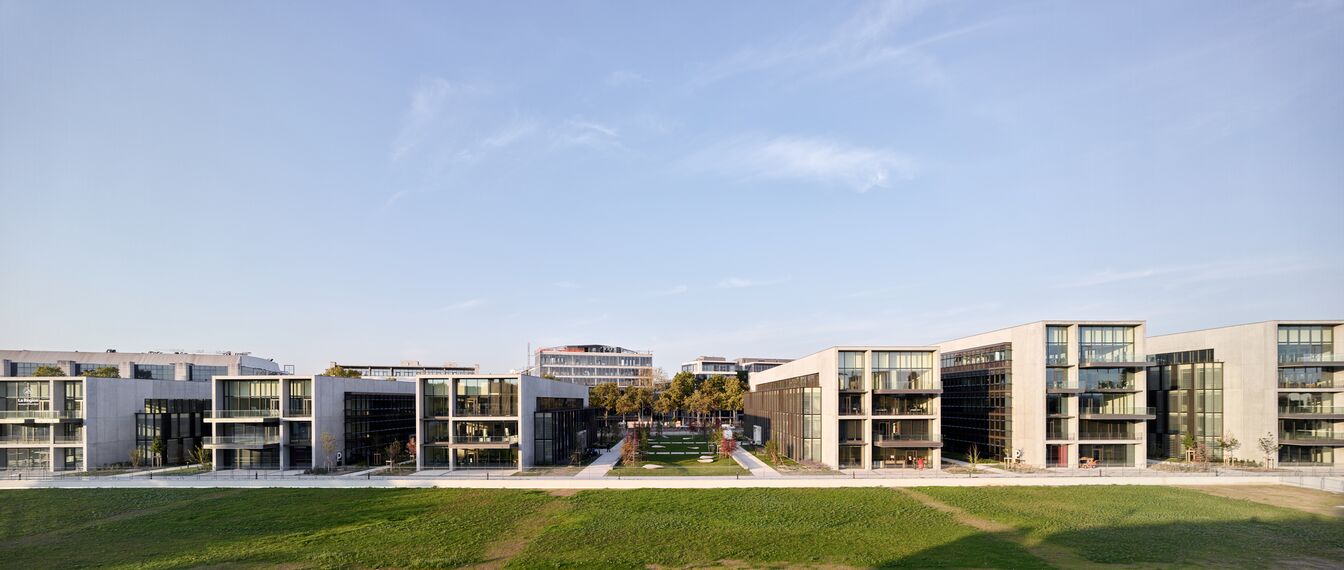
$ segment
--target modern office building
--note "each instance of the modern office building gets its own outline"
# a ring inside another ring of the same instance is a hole
[[[750,392],[745,395],[744,419],[747,433],[755,442],[776,441],[783,454],[796,461],[820,463],[838,469],[940,468],[942,443],[939,417],[942,388],[936,363],[938,349],[931,347],[897,347],[849,346],[832,348],[750,375]]]
[[[206,439],[206,448],[212,450],[214,469],[300,469],[358,463],[362,457],[367,460],[381,443],[396,439],[406,444],[414,431],[413,401],[416,384],[410,381],[314,376],[216,376],[211,383],[212,406],[207,420],[213,427],[213,435]]]
[[[1145,422],[1155,416],[1146,399],[1145,323],[1141,321],[1040,321],[940,343],[940,368],[944,392],[942,398],[942,431],[948,452],[964,456],[973,449],[982,457],[1002,460],[1012,458],[1028,465],[1042,467],[1103,466],[1146,467]]]
[[[787,359],[747,358],[732,360],[717,356],[700,356],[694,360],[681,364],[681,371],[693,374],[697,380],[704,380],[714,376],[738,377],[753,372],[761,372],[791,361]]]
[[[44,377],[0,377],[0,470],[78,471],[112,464],[129,462],[131,451],[141,447],[139,421],[139,414],[176,402],[200,401],[209,397],[209,384],[204,382],[68,376]],[[176,445],[186,445],[192,442],[177,438]]]
[[[1218,439],[1235,437],[1241,446],[1230,452],[1235,459],[1264,460],[1257,440],[1270,434],[1277,440],[1280,465],[1344,465],[1344,351],[1335,344],[1344,332],[1344,321],[1307,321],[1270,321],[1149,337],[1148,348],[1155,356],[1156,366],[1149,371],[1148,384],[1150,399],[1158,409],[1150,428],[1149,452],[1158,457],[1180,456],[1184,451],[1182,441],[1190,433],[1214,455],[1219,455]]]
[[[176,352],[127,353],[110,350],[102,352],[9,350],[0,350],[0,376],[22,377],[31,376],[40,367],[56,367],[69,377],[88,375],[96,370],[116,367],[116,377],[125,378],[190,381],[209,381],[214,375],[258,375],[281,374],[283,369],[272,360],[253,356],[248,353],[203,354]]]
[[[200,382],[202,397],[186,399],[145,399],[143,411],[135,413],[135,443],[146,463],[152,465],[179,465],[191,463],[193,451],[202,445],[211,433],[211,425],[205,422],[210,406],[207,384]],[[157,439],[163,442],[161,457],[154,458],[154,443]]]
[[[534,466],[566,463],[573,452],[586,449],[596,436],[595,413],[588,406],[588,386],[581,384],[550,380],[525,374],[422,377],[416,381],[417,469],[520,469]]]
[[[653,379],[653,355],[649,352],[641,352],[620,347],[603,345],[569,345],[538,349],[536,355],[535,375],[592,387],[600,383],[616,383],[622,387],[647,383]]]
[[[346,370],[359,373],[362,378],[412,379],[418,376],[431,375],[440,375],[479,374],[479,364],[467,365],[448,362],[438,366],[421,365],[419,361],[411,360],[404,360],[396,365],[364,364],[346,364],[331,362],[331,366],[338,366]]]

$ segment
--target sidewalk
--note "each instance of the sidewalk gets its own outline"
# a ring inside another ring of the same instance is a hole
[[[778,471],[766,464],[758,458],[739,447],[733,450],[732,458],[741,466],[751,472],[754,477],[783,477]]]
[[[590,464],[573,477],[577,479],[591,479],[595,478],[599,479],[604,478],[613,467],[619,461],[623,444],[623,440],[609,450],[605,452]]]

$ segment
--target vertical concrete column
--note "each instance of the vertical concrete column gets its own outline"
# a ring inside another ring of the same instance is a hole
[[[189,381],[191,378],[191,367],[190,363],[180,362],[175,364],[174,379],[177,381]]]
[[[135,363],[130,361],[122,361],[119,366],[119,376],[122,378],[135,378],[134,371]]]
[[[228,364],[228,375],[235,376],[242,375],[241,367],[239,359],[233,361]]]
[[[287,470],[291,462],[289,457],[290,449],[288,444],[291,429],[290,422],[282,420],[279,426],[279,431],[280,443],[278,448],[278,452],[281,471]]]
[[[0,377],[9,377],[12,373],[12,361],[7,359],[0,359]]]
[[[78,372],[76,363],[72,360],[62,360],[57,362],[57,367],[61,369],[66,376],[75,376]]]

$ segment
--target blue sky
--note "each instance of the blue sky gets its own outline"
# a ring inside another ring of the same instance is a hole
[[[833,3],[397,3],[69,4],[0,1],[0,346],[31,349],[248,350],[312,372],[330,361],[456,360],[500,371],[523,365],[528,344],[607,343],[652,350],[668,372],[695,355],[797,357],[837,343],[923,344],[1043,318],[1147,318],[1152,334],[1274,318],[1344,318],[1344,3],[1337,1],[1217,2]]]

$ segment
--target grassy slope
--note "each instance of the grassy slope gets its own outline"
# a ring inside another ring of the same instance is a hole
[[[320,567],[452,567],[481,561],[485,546],[521,517],[531,513],[551,499],[542,492],[525,491],[425,490],[336,490],[266,489],[262,490],[178,490],[6,491],[0,505],[0,527],[12,533],[23,527],[9,521],[35,518],[48,521],[36,531],[52,531],[51,519],[62,519],[64,525],[84,525],[46,534],[33,533],[25,539],[0,541],[0,557],[6,566],[16,568],[62,568],[97,565],[116,567],[170,568],[219,564],[234,566],[266,566],[293,561]],[[73,510],[90,503],[96,503],[91,516],[71,516]],[[123,505],[124,519],[107,519],[112,505]],[[136,512],[145,505],[163,509],[158,511]]]
[[[649,565],[710,565],[721,560],[739,560],[750,566],[797,566],[1042,567],[1012,535],[982,533],[893,489],[759,489],[586,491],[566,498],[533,491],[397,489],[349,490],[268,489],[264,490],[33,490],[0,492],[0,567],[26,568],[123,567],[269,567],[285,563],[297,568],[454,567],[482,561],[489,546],[516,539],[512,530],[519,519],[550,522],[531,531],[510,564],[516,567],[640,568]],[[1286,509],[1173,488],[1098,486],[1055,488],[920,488],[922,493],[965,510],[970,515],[1020,528],[1028,544],[1040,541],[1097,562],[1148,565],[1283,566],[1297,558],[1324,567],[1344,560],[1344,522]]]
[[[1025,532],[1029,540],[1039,540],[1071,549],[1091,561],[1109,563],[1211,564],[1221,566],[1269,567],[1283,565],[1287,559],[1313,557],[1344,561],[1344,523],[1337,519],[1326,519],[1295,510],[1211,496],[1197,491],[1165,487],[1082,487],[922,488],[918,490],[977,516],[1010,525]]]
[[[512,562],[517,567],[641,568],[647,565],[707,565],[719,560],[741,560],[755,565],[775,564],[879,566],[883,565],[1037,567],[1042,564],[1017,546],[976,532],[953,521],[950,516],[928,509],[905,497],[886,489],[726,489],[718,490],[671,490],[585,491],[571,498],[572,508]]]

